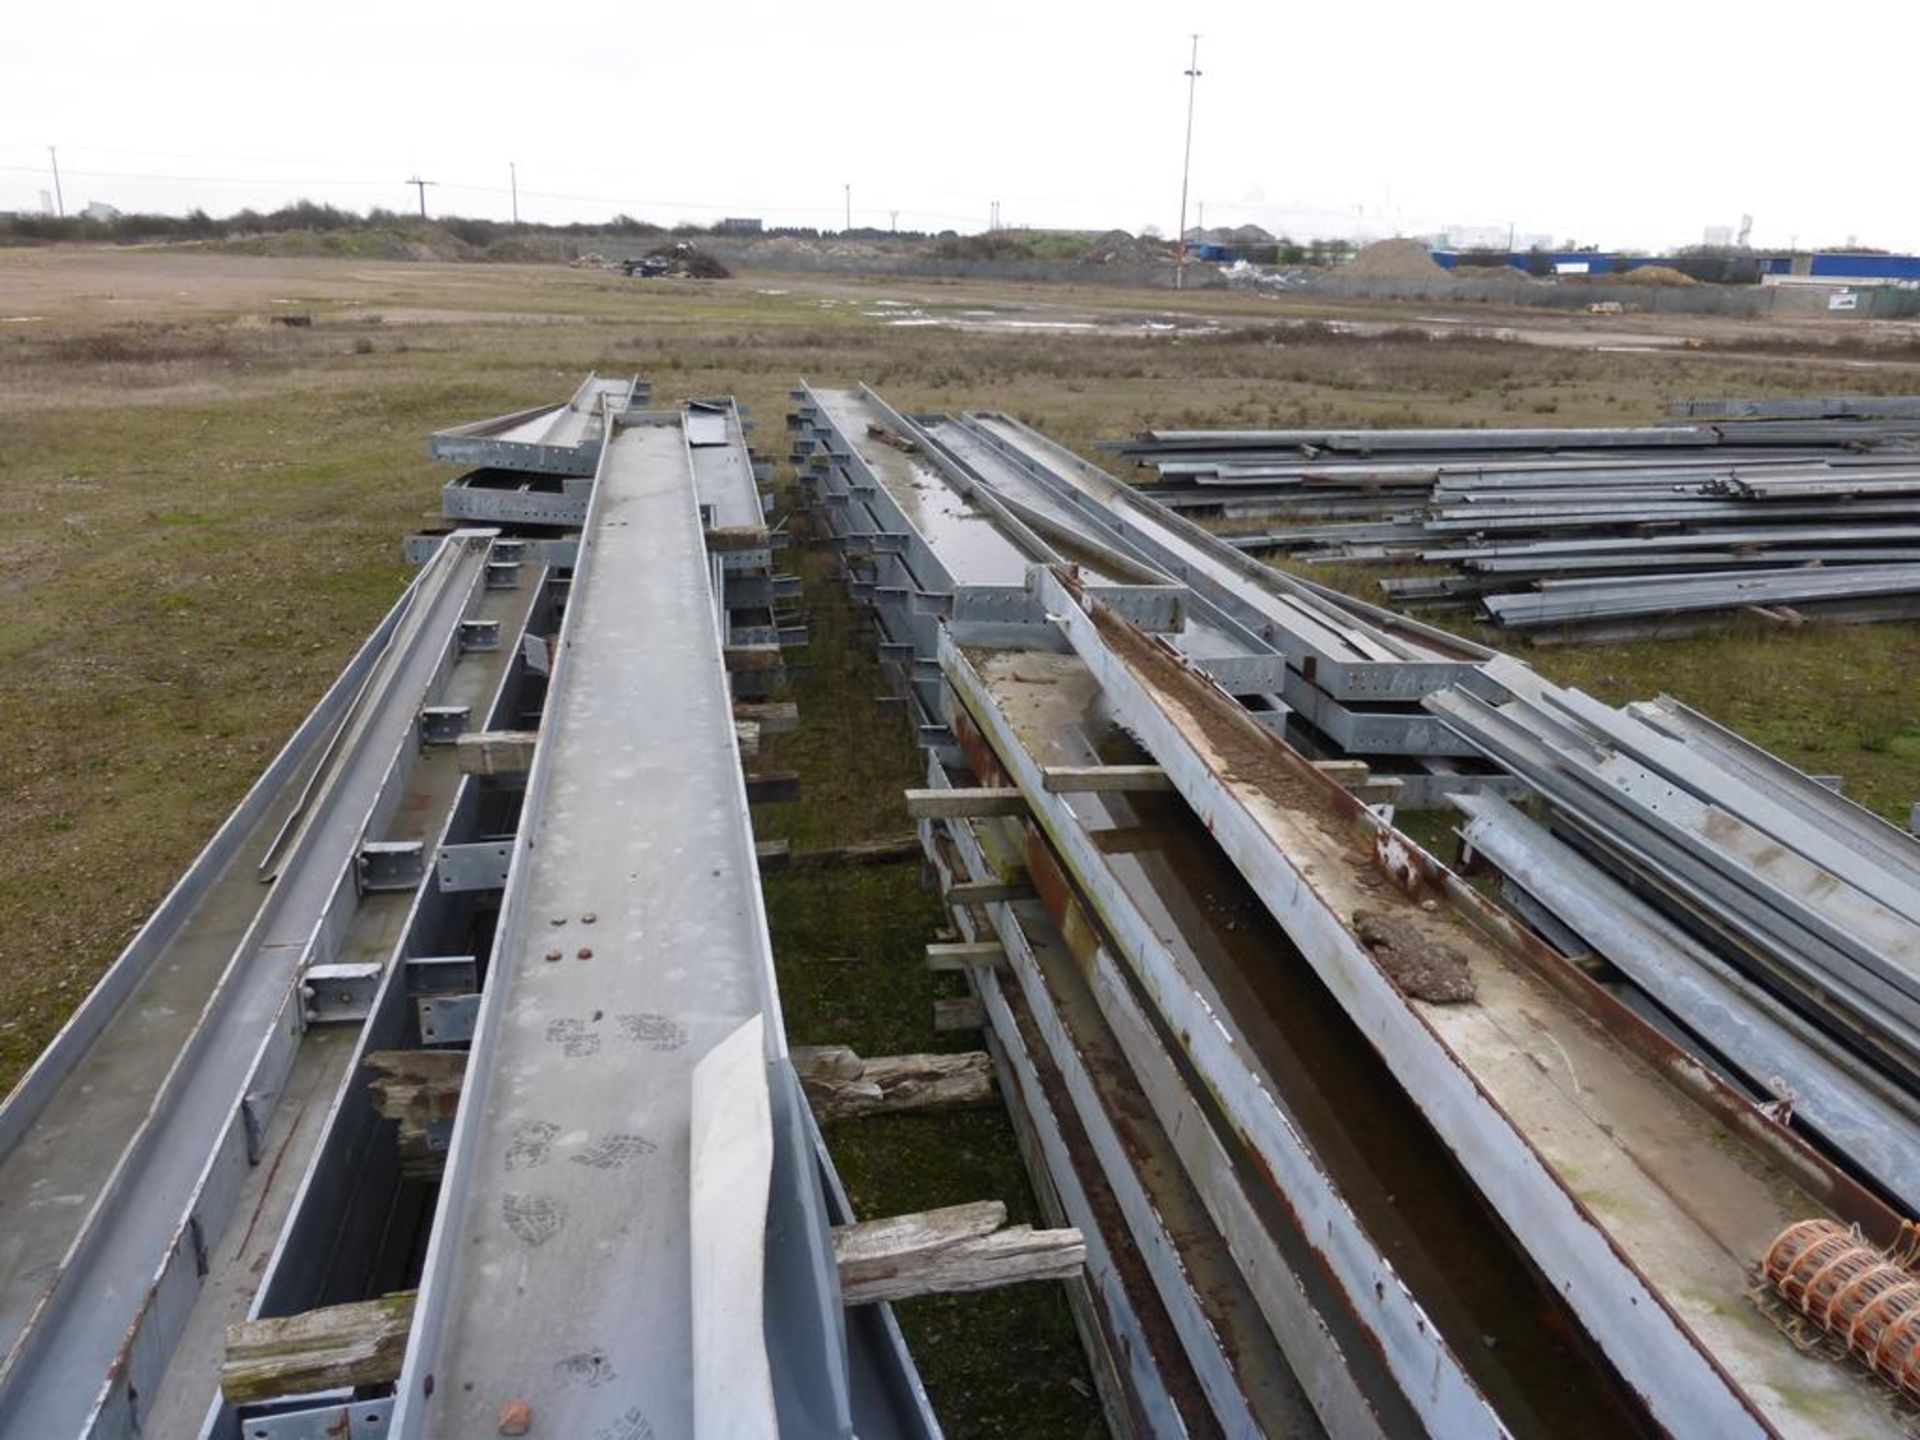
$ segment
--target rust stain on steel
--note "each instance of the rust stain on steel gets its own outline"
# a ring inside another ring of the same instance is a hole
[[[1371,876],[1374,895],[1403,907],[1417,923],[1437,921],[1478,932],[1573,1004],[1585,1017],[1677,1083],[1677,1088],[1749,1145],[1785,1167],[1794,1179],[1878,1243],[1891,1244],[1899,1233],[1902,1218],[1789,1129],[1770,1118],[1639,1015],[1464,882],[1445,865],[1317,769],[1277,735],[1254,722],[1233,698],[1157,637],[1146,635],[1107,607],[1082,597],[1090,618],[1119,657],[1147,687],[1169,698],[1221,752],[1223,778],[1257,788],[1327,834],[1340,822],[1367,843],[1364,856],[1355,859]],[[1393,838],[1393,854],[1410,882],[1445,902],[1429,915],[1380,864],[1381,835]],[[1505,1116],[1497,1101],[1469,1074],[1485,1101]],[[1582,1200],[1569,1194],[1589,1224],[1595,1223]],[[1429,1020],[1413,1009],[1414,1016],[1431,1031]],[[1302,874],[1302,882],[1317,890],[1310,875]]]

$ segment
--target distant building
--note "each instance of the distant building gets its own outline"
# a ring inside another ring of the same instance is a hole
[[[719,221],[715,228],[716,233],[728,235],[753,235],[763,233],[763,220],[758,217],[727,217]]]
[[[1764,257],[1761,262],[1763,284],[1859,287],[1892,286],[1907,288],[1920,287],[1920,256],[1829,251]]]
[[[115,206],[99,201],[92,201],[87,204],[80,213],[82,218],[99,222],[108,223],[120,219],[123,212]]]

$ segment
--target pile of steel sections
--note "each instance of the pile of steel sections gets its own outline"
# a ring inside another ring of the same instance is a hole
[[[1523,667],[1491,656],[1444,677],[1445,652],[1420,654],[1406,628],[1281,576],[1255,581],[1226,547],[1009,420],[898,416],[869,394],[855,414],[833,392],[804,389],[795,421],[820,528],[849,555],[848,578],[879,607],[890,588],[1004,545],[993,612],[924,602],[938,682],[925,662],[926,634],[877,629],[902,660],[929,747],[928,785],[910,795],[1046,1197],[1089,1238],[1089,1350],[1104,1364],[1121,1423],[1150,1434],[1297,1429],[1302,1405],[1332,1434],[1902,1433],[1896,1397],[1863,1372],[1800,1347],[1748,1299],[1759,1262],[1779,1235],[1804,1219],[1838,1222],[1885,1246],[1900,1237],[1905,1197],[1860,1156],[1838,1164],[1832,1136],[1863,1116],[1912,1156],[1911,1105],[1864,1081],[1802,1113],[1747,1077],[1767,1059],[1859,1080],[1857,1060],[1804,1023],[1737,1074],[1678,1017],[1729,1018],[1774,1045],[1765,996],[1725,967],[1665,986],[1631,987],[1535,932],[1539,896],[1501,910],[1341,783],[1338,768],[1288,744],[1283,676],[1256,687],[1222,682],[1219,647],[1231,641],[1319,679],[1331,642],[1376,646],[1377,681],[1442,713],[1509,706],[1537,684]],[[885,451],[911,458],[922,484],[968,498],[976,531],[954,539],[921,510],[875,511],[865,490]],[[1181,624],[1136,624],[1098,558],[1116,551],[1185,590]],[[1496,785],[1471,772],[1452,784],[1476,814],[1519,815],[1495,795],[1529,793],[1533,774],[1504,764]],[[875,575],[862,558],[925,551],[924,571]],[[1638,914],[1642,933],[1678,950],[1689,937]],[[1503,757],[1458,726],[1488,764]],[[1067,530],[1099,546],[1068,554]],[[1008,579],[1024,563],[1024,605]]]
[[[1485,618],[1543,641],[1686,633],[1719,622],[1729,610],[1860,621],[1912,615],[1920,605],[1920,404],[1855,397],[1795,407],[1728,401],[1718,410],[1689,409],[1694,423],[1612,429],[1273,431],[1151,431],[1120,449],[1156,470],[1155,499],[1185,507],[1206,506],[1224,518],[1268,517],[1262,531],[1228,536],[1235,547],[1332,563],[1413,561],[1450,567],[1455,574],[1389,578],[1381,586],[1394,600],[1427,607],[1476,605]]]

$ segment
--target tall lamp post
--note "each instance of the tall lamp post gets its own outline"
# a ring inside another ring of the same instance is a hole
[[[1184,273],[1187,261],[1186,226],[1195,94],[1200,73],[1197,62],[1198,34],[1193,34],[1190,66],[1185,73],[1189,80],[1189,101],[1187,113],[1176,266],[1176,289],[1184,289]]]

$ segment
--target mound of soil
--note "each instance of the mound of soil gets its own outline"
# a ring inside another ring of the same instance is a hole
[[[1655,265],[1637,267],[1606,278],[1618,283],[1668,287],[1694,286],[1700,282],[1685,273],[1671,267]]]
[[[1410,997],[1437,1004],[1461,1003],[1474,999],[1476,991],[1467,959],[1451,947],[1435,942],[1405,918],[1362,910],[1353,914],[1354,933],[1365,944],[1396,987]]]
[[[1362,249],[1343,269],[1348,274],[1386,278],[1427,279],[1449,279],[1449,273],[1432,259],[1425,245],[1418,241],[1407,239],[1394,239],[1376,242]]]

